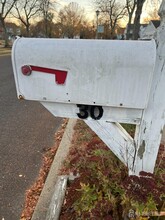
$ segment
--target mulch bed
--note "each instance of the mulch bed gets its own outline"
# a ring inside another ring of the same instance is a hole
[[[128,179],[130,182],[128,175],[128,170],[109,149],[97,136],[94,132],[91,131],[83,121],[78,121],[75,127],[75,131],[71,150],[65,163],[60,173],[64,175],[67,174],[72,173],[79,176],[79,177],[69,184],[66,194],[65,200],[62,209],[61,213],[60,220],[73,220],[78,219],[83,220],[92,219],[99,220],[103,219],[104,220],[123,220],[123,212],[129,212],[125,206],[125,211],[121,205],[122,202],[119,195],[121,188],[120,189],[121,184],[127,191]],[[134,191],[135,197],[141,199],[141,198],[146,199],[148,195],[144,198],[143,193],[152,190],[147,186],[155,181],[155,179],[149,180],[147,183],[147,179],[143,176],[141,178],[136,180],[143,182],[144,187],[141,191],[141,193]],[[164,145],[161,145],[158,157],[157,164],[160,169],[164,170],[165,166],[164,159],[165,153],[164,149]],[[112,204],[109,199],[109,202],[106,195],[104,195],[108,189],[103,189],[106,187],[112,190],[110,191],[117,190],[119,191],[115,193],[111,193],[112,198],[114,195],[114,204]],[[97,198],[97,193],[102,193],[100,201],[94,197],[94,194]],[[87,194],[84,194],[85,190],[88,190]],[[165,190],[165,188],[160,188],[160,190]],[[114,208],[115,203],[118,208]],[[89,199],[83,197],[88,197],[90,195]],[[96,174],[100,172],[100,175]],[[88,207],[91,206],[91,209]],[[163,178],[165,179],[165,175]],[[91,194],[91,190],[93,190]],[[145,175],[144,173],[141,174]]]
[[[75,131],[70,152],[61,170],[62,175],[68,174],[72,174],[80,176],[73,181],[69,183],[66,193],[66,198],[65,198],[61,213],[60,220],[86,220],[90,219],[101,220],[113,220],[121,220],[123,211],[120,204],[121,203],[120,199],[117,194],[115,203],[118,204],[117,213],[114,213],[113,208],[113,204],[106,200],[106,195],[101,195],[103,200],[105,198],[104,202],[96,205],[90,213],[83,212],[78,214],[78,211],[86,207],[85,201],[74,203],[79,200],[82,195],[82,187],[86,187],[90,185],[102,187],[107,180],[102,176],[95,175],[96,172],[99,173],[99,168],[106,178],[112,177],[110,182],[104,187],[111,187],[115,181],[118,185],[120,181],[124,181],[128,176],[126,167],[122,164],[106,146],[96,135],[95,133],[91,131],[83,121],[78,120],[75,127]],[[39,176],[33,186],[26,192],[25,199],[25,204],[24,209],[21,216],[21,220],[30,220],[31,218],[43,187],[54,157],[59,145],[67,123],[66,119],[61,129],[56,133],[55,140],[55,146],[47,150],[43,156],[43,165],[39,173]],[[161,145],[158,157],[157,163],[161,169],[165,169],[164,158],[164,145]],[[93,204],[93,202],[89,201],[89,205]],[[92,170],[96,171],[91,173],[91,169]],[[102,211],[100,214],[100,209]],[[117,216],[115,218],[112,216]]]

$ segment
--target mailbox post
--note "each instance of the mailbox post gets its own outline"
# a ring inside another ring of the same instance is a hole
[[[165,123],[165,97],[164,93],[165,83],[165,65],[164,67],[165,61],[165,29],[164,31],[165,23],[165,1],[163,0],[159,10],[159,14],[161,18],[161,24],[159,28],[155,37],[157,46],[156,60],[155,65],[154,72],[148,106],[143,113],[143,117],[138,129],[139,129],[136,139],[136,145],[137,151],[135,157],[133,169],[132,171],[137,174],[144,169],[144,170],[152,173],[154,170],[154,166],[156,162],[158,152],[162,134]]]
[[[165,122],[165,98],[164,94],[165,82],[165,70],[164,66],[165,62],[165,33],[164,29],[165,23],[165,1],[163,1],[159,12],[162,19],[161,25],[157,33],[156,41],[127,41],[81,40],[59,39],[32,39],[21,38],[15,41],[12,52],[12,60],[15,80],[18,98],[30,100],[38,101],[54,115],[56,116],[72,118],[79,118],[85,121],[128,168],[130,174],[138,175],[140,171],[153,172],[159,147],[161,136]],[[119,123],[127,123],[136,125],[136,132],[134,140],[124,129]]]

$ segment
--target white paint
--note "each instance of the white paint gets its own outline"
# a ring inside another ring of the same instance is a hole
[[[132,108],[139,109],[144,109],[147,105],[153,74],[153,70],[155,62],[156,50],[155,42],[153,41],[144,42],[140,41],[118,41],[96,40],[82,40],[60,39],[39,39],[19,38],[15,43],[12,52],[13,67],[16,81],[18,97],[20,95],[29,100],[46,101],[60,103],[85,104],[90,105],[98,105],[116,107]],[[25,65],[31,65],[69,71],[64,85],[59,85],[55,83],[55,76],[51,74],[47,74],[39,72],[33,71],[30,76],[24,76],[21,71],[21,67]]]
[[[139,35],[140,35],[140,39],[153,39],[154,36],[156,32],[156,29],[153,23],[152,22],[151,20],[148,25],[145,27],[141,28]]]
[[[142,170],[153,173],[158,152],[162,134],[165,122],[165,97],[164,93],[165,83],[165,1],[163,0],[160,8],[159,13],[161,17],[161,24],[157,32],[157,52],[156,63],[154,73],[154,77],[152,83],[152,87],[149,100],[148,107],[144,111],[143,117],[139,128],[139,132],[137,135],[136,144],[137,149],[137,153],[135,157],[135,161],[134,166],[132,172],[138,174]]]
[[[164,126],[162,135],[161,139],[161,143],[165,144],[165,128]]]
[[[135,149],[134,142],[130,135],[119,125],[115,123],[110,123],[100,120],[102,121],[86,121],[86,124],[99,136],[110,149],[131,171],[134,161]]]
[[[101,119],[102,120],[112,122],[127,123],[134,124],[138,124],[140,123],[143,111],[139,109],[130,109],[124,108],[110,107],[104,106],[103,109],[103,115]],[[47,109],[54,115],[58,117],[74,118],[78,118],[77,113],[79,113],[79,108],[74,104],[61,103],[45,102],[41,102],[42,105]],[[86,119],[88,120],[92,120],[91,116]]]

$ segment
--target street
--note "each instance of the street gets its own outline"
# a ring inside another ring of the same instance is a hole
[[[19,220],[24,202],[25,191],[32,185],[36,178],[41,165],[43,149],[53,146],[54,142],[54,134],[62,122],[62,118],[56,118],[49,113],[40,103],[28,101],[20,100],[17,99],[15,86],[11,63],[11,58],[9,54],[8,56],[0,56],[0,167],[1,171],[0,182],[0,220]]]

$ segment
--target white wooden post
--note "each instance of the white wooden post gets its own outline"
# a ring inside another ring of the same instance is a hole
[[[144,171],[153,173],[158,152],[161,138],[163,132],[163,128],[165,123],[165,0],[163,0],[161,6],[159,10],[159,14],[161,18],[161,24],[158,29],[156,37],[157,49],[156,61],[153,79],[152,84],[149,101],[147,108],[143,112],[142,122],[140,124],[139,133],[137,134],[136,145],[136,152],[135,159],[132,171],[132,173],[138,175],[140,171]]]

